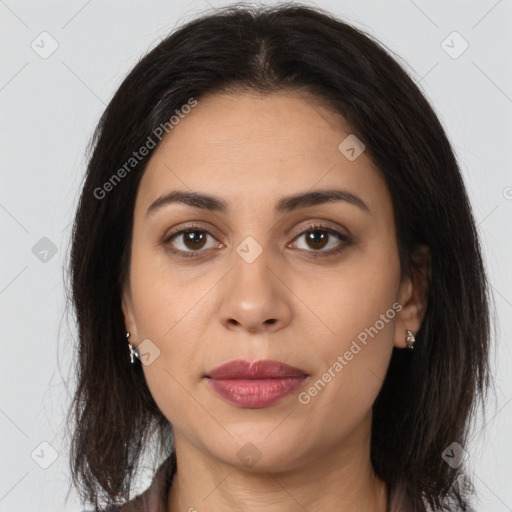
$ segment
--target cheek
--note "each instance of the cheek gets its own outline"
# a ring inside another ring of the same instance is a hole
[[[150,364],[142,366],[147,386],[158,407],[169,421],[178,429],[184,428],[197,420],[201,413],[193,396],[194,392],[190,382],[199,380],[199,375],[193,372],[198,368],[196,363],[199,337],[195,333],[194,326],[200,321],[200,309],[194,307],[200,298],[192,291],[179,294],[175,291],[180,287],[179,282],[162,279],[162,275],[153,266],[135,276],[132,288],[133,300],[139,340],[148,339],[158,348],[158,356]]]
[[[157,356],[151,359],[151,363],[142,366],[146,381],[152,395],[164,414],[168,417],[173,410],[186,410],[190,408],[190,396],[186,391],[189,387],[189,370],[196,367],[193,362],[197,356],[197,337],[194,328],[200,320],[200,309],[196,306],[204,292],[198,289],[197,285],[191,284],[186,288],[177,275],[172,275],[166,267],[149,251],[135,250],[132,256],[130,281],[132,294],[133,307],[137,329],[137,341],[150,340]]]
[[[336,328],[336,336],[332,336],[319,345],[313,357],[321,363],[317,365],[318,370],[312,377],[310,384],[298,398],[300,403],[305,405],[305,409],[318,418],[319,423],[318,428],[326,439],[334,439],[346,436],[361,422],[371,408],[383,384],[391,356],[393,344],[393,309],[386,315],[386,309],[372,304],[371,308],[358,307],[352,316],[348,313],[340,314]],[[382,311],[387,322],[378,317]]]
[[[171,271],[171,267],[165,257],[164,251],[160,248],[152,248],[150,242],[141,237],[141,240],[134,240],[130,272],[130,284],[139,338],[149,338],[156,341],[163,342],[172,331],[174,327],[192,306],[190,294],[183,292],[183,285],[180,281],[179,274]]]
[[[315,346],[315,356],[322,364],[313,384],[304,400],[322,395],[326,402],[340,404],[340,408],[332,411],[332,415],[337,417],[342,422],[350,414],[362,415],[370,408],[382,385],[389,363],[393,347],[395,318],[400,306],[397,301],[400,271],[398,257],[392,244],[383,241],[362,248],[340,271],[326,278],[322,293],[310,293],[314,288],[308,286],[311,300],[322,321]]]
[[[163,355],[151,365],[143,368],[146,383],[153,398],[159,409],[176,430],[187,433],[193,424],[198,429],[200,423],[205,421],[204,412],[187,383],[184,375],[177,373],[176,368],[173,368],[172,359],[167,355]],[[173,358],[177,359],[180,364],[180,356],[173,354]],[[181,366],[186,366],[181,361]],[[207,424],[202,428],[208,428]]]
[[[400,269],[397,250],[394,244],[389,242],[383,237],[377,237],[371,242],[358,245],[337,269],[313,278],[303,279],[297,293],[307,298],[307,304],[318,320],[319,336],[328,340],[326,346],[342,350],[361,334],[362,342],[366,332],[377,324],[380,339],[392,338],[392,327],[397,312],[392,308],[398,297],[400,285]]]

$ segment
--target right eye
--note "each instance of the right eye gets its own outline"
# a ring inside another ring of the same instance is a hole
[[[191,226],[179,231],[167,237],[163,240],[164,245],[168,247],[170,252],[181,257],[197,257],[199,252],[206,252],[201,250],[206,247],[208,237],[214,238],[210,232],[198,226]],[[215,244],[205,248],[214,248]]]

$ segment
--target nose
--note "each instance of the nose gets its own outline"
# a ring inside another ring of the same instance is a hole
[[[220,299],[219,316],[221,322],[227,329],[247,331],[252,333],[277,331],[287,326],[290,322],[292,314],[290,301],[291,291],[286,285],[286,277],[279,270],[278,265],[270,265],[265,251],[257,258],[249,263],[235,253],[233,267],[226,277],[219,284]]]

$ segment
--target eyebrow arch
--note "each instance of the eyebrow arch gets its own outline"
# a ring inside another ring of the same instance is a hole
[[[344,190],[316,190],[311,192],[301,193],[281,198],[276,205],[275,209],[276,213],[283,213],[292,211],[300,208],[304,208],[318,205],[330,202],[344,201],[357,207],[366,212],[370,213],[370,209],[362,199],[356,195]],[[200,209],[225,213],[229,211],[228,204],[223,200],[219,198],[201,193],[186,191],[173,191],[160,197],[149,206],[146,212],[146,216],[155,212],[167,205],[174,203],[182,203]]]

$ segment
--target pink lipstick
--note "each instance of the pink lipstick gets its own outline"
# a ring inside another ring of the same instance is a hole
[[[239,407],[248,408],[260,408],[268,406],[282,399],[300,386],[308,376],[304,371],[281,362],[272,360],[263,360],[252,362],[241,360],[235,360],[226,363],[212,370],[205,376],[211,389],[229,402]]]

